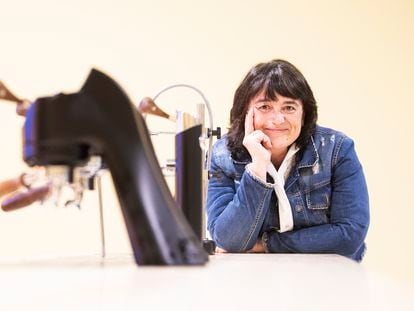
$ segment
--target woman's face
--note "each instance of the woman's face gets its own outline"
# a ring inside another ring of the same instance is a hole
[[[260,130],[269,137],[272,143],[272,150],[278,150],[287,148],[296,141],[300,134],[303,120],[303,106],[301,100],[297,100],[276,94],[276,100],[274,101],[266,99],[264,90],[252,99],[249,105],[249,108],[253,108],[254,114],[254,122],[255,130]]]

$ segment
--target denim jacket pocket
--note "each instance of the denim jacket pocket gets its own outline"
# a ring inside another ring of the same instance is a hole
[[[308,210],[309,218],[311,225],[316,224],[323,224],[329,222],[329,216],[330,210],[329,210],[331,198],[331,186],[329,180],[328,181],[315,185],[314,187],[305,193],[306,205]]]

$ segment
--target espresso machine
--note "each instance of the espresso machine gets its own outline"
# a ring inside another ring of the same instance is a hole
[[[52,187],[60,187],[63,183],[77,184],[78,188],[74,201],[79,204],[83,187],[93,188],[92,180],[102,168],[107,168],[111,173],[136,262],[140,265],[202,265],[208,261],[208,257],[201,244],[199,234],[195,234],[181,210],[177,205],[169,190],[158,163],[144,119],[118,84],[104,73],[93,69],[79,92],[70,94],[61,93],[51,97],[39,98],[30,105],[25,113],[26,117],[23,134],[23,157],[28,166],[44,166]]]
[[[205,206],[208,182],[208,176],[213,137],[221,138],[221,127],[214,129],[213,124],[212,112],[209,102],[203,93],[197,88],[188,84],[175,84],[165,88],[156,94],[153,98],[147,97],[143,98],[138,107],[138,111],[142,113],[144,117],[151,115],[167,119],[175,123],[176,127],[175,138],[175,157],[174,161],[170,161],[169,165],[166,169],[175,173],[175,199],[198,238],[202,241],[204,249],[210,254],[214,254],[215,248],[215,244],[212,240],[206,239],[205,210]],[[162,110],[154,101],[161,95],[166,92],[178,88],[185,88],[195,92],[201,97],[203,102],[196,104],[196,111],[195,116],[189,113],[181,110],[176,110],[175,116],[169,114]],[[207,108],[209,123],[207,127],[205,120],[205,108]],[[170,134],[172,133],[166,132],[163,134]]]

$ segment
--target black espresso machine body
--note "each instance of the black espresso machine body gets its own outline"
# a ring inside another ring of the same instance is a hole
[[[126,225],[136,262],[140,265],[200,265],[208,261],[208,257],[201,244],[175,202],[162,175],[144,120],[118,84],[100,71],[92,70],[84,85],[78,93],[57,95],[37,99],[28,110],[24,127],[24,160],[31,166],[64,165],[72,169],[85,164],[92,155],[99,155],[110,170]]]

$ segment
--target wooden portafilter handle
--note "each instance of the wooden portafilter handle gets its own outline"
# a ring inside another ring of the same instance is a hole
[[[165,118],[175,122],[175,117],[171,116],[159,108],[155,103],[150,97],[144,97],[141,101],[138,107],[138,111],[143,114],[149,114],[159,116],[163,118]]]
[[[10,211],[25,207],[37,201],[42,200],[48,195],[52,188],[48,185],[32,188],[27,191],[21,191],[17,193],[14,193],[5,199],[2,203],[1,207],[3,211]]]
[[[0,182],[0,197],[1,197],[6,194],[13,192],[17,190],[23,185],[22,182],[22,176],[21,176],[14,178],[10,179]]]
[[[16,112],[18,115],[25,116],[28,109],[30,105],[30,101],[26,99],[21,99],[16,96],[6,87],[2,81],[0,81],[0,99],[4,99],[3,100],[15,102],[17,104],[16,108]]]

